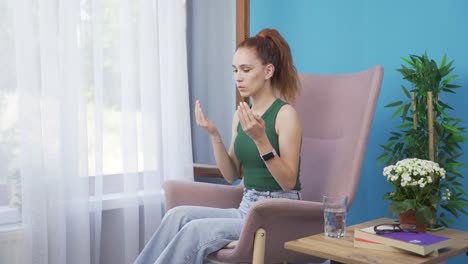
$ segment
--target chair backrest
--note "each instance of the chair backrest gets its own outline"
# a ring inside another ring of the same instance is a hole
[[[302,89],[295,105],[302,122],[303,130],[303,139],[301,153],[301,177],[303,200],[322,202],[323,193],[340,193],[347,194],[349,198],[348,208],[352,203],[361,173],[361,169],[383,76],[383,67],[378,65],[359,73],[326,75],[310,74],[299,74]]]

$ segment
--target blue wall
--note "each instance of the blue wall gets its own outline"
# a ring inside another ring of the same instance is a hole
[[[402,62],[400,57],[427,52],[429,56],[439,62],[445,53],[450,60],[455,59],[455,72],[459,77],[453,82],[463,86],[455,96],[449,96],[441,99],[450,103],[455,110],[452,114],[466,121],[463,126],[468,127],[468,111],[463,102],[468,100],[468,1],[462,0],[443,1],[439,0],[419,0],[415,1],[399,0],[376,1],[372,0],[351,1],[339,0],[251,0],[251,33],[254,34],[263,28],[270,27],[278,29],[290,44],[298,71],[314,73],[346,73],[364,70],[376,64],[382,64],[385,70],[382,89],[376,111],[357,195],[348,219],[350,224],[381,217],[388,216],[388,201],[382,200],[382,194],[390,189],[381,173],[383,166],[376,166],[376,157],[382,153],[379,144],[385,143],[390,131],[395,131],[398,120],[390,120],[392,110],[383,106],[404,96],[400,85],[407,84],[395,70]],[[461,216],[453,228],[468,230],[468,216]],[[468,262],[468,257],[457,257],[456,263]],[[468,191],[468,177],[462,181],[464,188]],[[468,153],[461,158],[461,162],[468,163]],[[464,144],[463,149],[468,152],[468,144]],[[464,169],[463,173],[468,176],[468,170]]]

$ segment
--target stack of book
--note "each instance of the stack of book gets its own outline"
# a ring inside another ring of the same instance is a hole
[[[354,234],[354,247],[380,250],[394,252],[412,252],[424,256],[431,254],[436,255],[438,254],[438,250],[449,246],[453,243],[453,239],[428,233],[397,232],[382,234],[376,234],[374,231],[374,225],[360,229],[356,228]]]

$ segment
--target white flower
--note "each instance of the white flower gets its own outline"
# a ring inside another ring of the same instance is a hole
[[[419,159],[415,158],[409,158],[398,161],[395,165],[391,165],[384,167],[383,171],[383,175],[387,177],[387,181],[391,182],[395,182],[403,187],[408,186],[418,186],[421,188],[425,188],[429,184],[433,183],[435,179],[445,179],[446,171],[442,168],[439,167],[439,164],[432,161]]]
[[[406,181],[410,181],[411,179],[411,177],[409,173],[406,172],[401,175],[402,179]]]
[[[444,195],[446,198],[446,200],[450,200],[451,196],[451,191],[450,190],[446,188],[445,190],[445,194]]]
[[[432,183],[433,182],[432,177],[428,176],[427,175],[426,179],[428,183]]]

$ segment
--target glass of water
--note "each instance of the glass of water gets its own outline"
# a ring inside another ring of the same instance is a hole
[[[324,232],[326,237],[337,238],[341,238],[345,236],[346,220],[348,198],[346,195],[338,194],[327,194],[323,196],[324,214]]]

